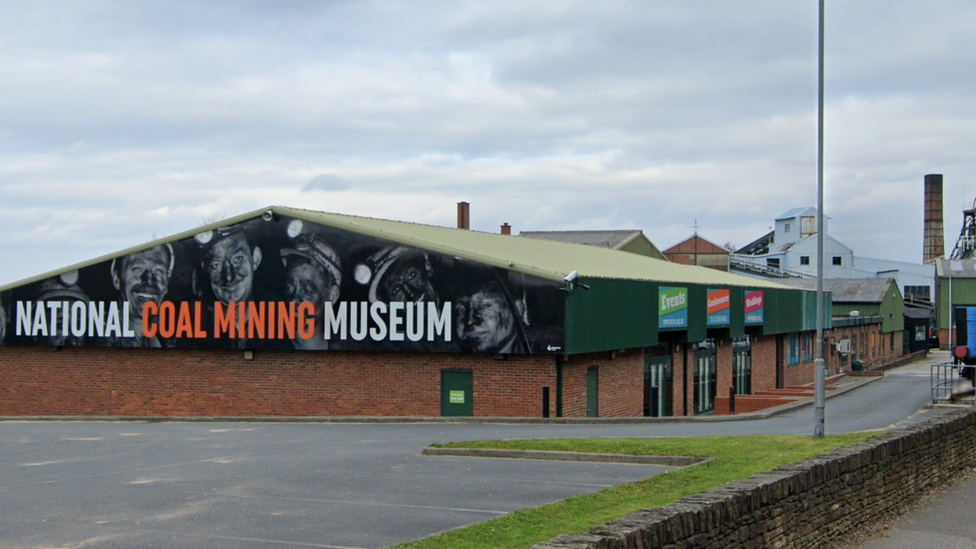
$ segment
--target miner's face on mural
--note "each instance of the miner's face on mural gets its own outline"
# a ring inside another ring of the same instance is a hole
[[[133,318],[141,318],[144,305],[149,302],[161,303],[167,292],[172,261],[171,251],[168,247],[159,246],[131,254],[122,258],[113,270],[112,274],[114,287],[120,292],[121,301],[128,301],[130,306],[130,313]]]
[[[252,296],[254,273],[261,261],[261,250],[257,247],[251,248],[244,234],[239,232],[231,235],[213,244],[209,252],[205,266],[208,272],[212,290],[216,298],[224,303],[246,301]]]
[[[515,313],[506,301],[503,290],[495,286],[488,286],[480,289],[470,296],[456,300],[454,308],[456,335],[464,348],[478,352],[492,352],[511,351],[518,334],[516,323],[518,320]]]
[[[341,262],[338,255],[332,247],[318,237],[306,234],[297,237],[293,247],[280,249],[280,253],[286,270],[285,277],[285,295],[288,300],[296,303],[309,302],[314,304],[319,315],[324,311],[323,304],[327,302],[335,303],[339,299],[341,276]]]
[[[408,253],[395,261],[389,268],[380,282],[377,294],[380,300],[388,302],[434,301],[434,293],[430,283],[427,262],[422,253]]]
[[[309,302],[315,304],[317,311],[321,311],[323,303],[327,301],[334,302],[338,299],[339,289],[330,276],[323,267],[311,261],[304,259],[289,260],[286,275],[285,295],[288,300],[296,303]]]

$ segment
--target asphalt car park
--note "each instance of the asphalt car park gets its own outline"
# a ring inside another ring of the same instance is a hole
[[[310,547],[355,548],[381,547],[498,516],[520,509],[645,478],[666,471],[664,467],[527,460],[430,457],[418,454],[424,443],[385,439],[385,432],[409,430],[407,426],[94,422],[7,423],[0,426],[2,463],[0,478],[0,538],[6,548],[51,547],[135,548],[140,547]]]
[[[811,433],[814,413],[809,407],[767,420],[724,422],[566,425],[269,423],[263,422],[20,421],[0,421],[0,539],[4,548],[231,548],[312,547],[342,549],[383,547],[504,515],[515,510],[642,479],[667,470],[661,466],[428,456],[419,453],[430,443],[457,440],[548,437],[639,436],[645,437],[744,434]],[[827,432],[882,429],[898,423],[921,421],[940,412],[918,409],[928,400],[928,381],[925,366],[911,366],[893,371],[884,379],[828,401]]]

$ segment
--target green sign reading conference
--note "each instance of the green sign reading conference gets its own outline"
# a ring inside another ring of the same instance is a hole
[[[659,290],[659,328],[683,328],[688,326],[688,288],[679,287],[661,287]]]

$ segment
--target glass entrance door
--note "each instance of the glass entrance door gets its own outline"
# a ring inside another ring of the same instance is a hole
[[[752,394],[751,379],[752,368],[751,359],[751,338],[747,335],[740,338],[735,338],[733,344],[733,384],[737,395]]]
[[[694,379],[694,393],[695,415],[713,413],[715,409],[715,400],[717,385],[716,349],[714,340],[708,339],[698,344],[696,348],[696,365]]]
[[[671,355],[666,356],[652,356],[645,359],[644,378],[644,415],[651,417],[672,416],[672,366]]]

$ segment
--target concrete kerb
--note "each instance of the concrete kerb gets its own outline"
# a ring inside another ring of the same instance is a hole
[[[708,457],[661,456],[609,454],[551,451],[507,450],[497,449],[476,449],[428,447],[422,451],[422,455],[435,456],[522,459],[609,463],[649,465],[657,465],[674,468],[683,468],[711,461],[714,458]]]

